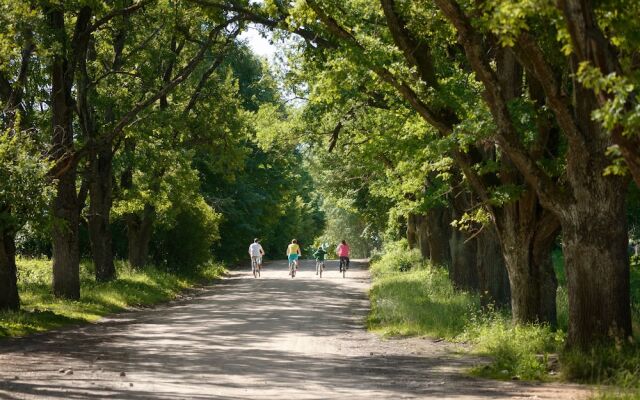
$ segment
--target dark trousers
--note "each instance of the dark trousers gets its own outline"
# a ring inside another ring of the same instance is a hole
[[[344,256],[340,256],[339,258],[341,262],[345,262],[344,263],[348,269],[349,266],[349,262],[350,263],[349,257]]]

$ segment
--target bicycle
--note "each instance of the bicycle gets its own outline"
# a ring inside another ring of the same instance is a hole
[[[297,262],[294,260],[289,262],[289,269],[290,275],[292,279],[294,278],[297,270]]]
[[[339,262],[339,270],[342,274],[343,278],[347,277],[346,276],[347,265],[346,260],[345,260],[341,258]]]
[[[254,278],[258,278],[260,277],[260,273],[261,267],[260,268],[261,260],[259,257],[252,257],[252,271]]]
[[[319,275],[320,279],[322,277],[322,273],[324,269],[325,265],[324,260],[317,260],[316,263],[316,275]]]

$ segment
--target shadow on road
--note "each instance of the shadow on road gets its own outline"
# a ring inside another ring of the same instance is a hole
[[[364,322],[369,306],[366,294],[368,275],[362,264],[354,263],[347,279],[338,276],[337,265],[329,263],[324,279],[316,279],[312,262],[304,262],[298,277],[291,279],[286,276],[286,266],[283,262],[266,265],[261,279],[254,279],[245,272],[235,272],[230,278],[203,291],[200,296],[156,309],[121,314],[101,323],[76,329],[10,341],[0,345],[0,376],[5,378],[0,385],[0,398],[86,399],[91,398],[142,399],[155,398],[167,399],[182,398],[198,399],[275,398],[285,396],[292,398],[424,398],[519,398],[528,386],[504,384],[461,377],[455,372],[468,365],[462,358],[447,354],[436,356],[416,355],[390,341],[381,341],[364,330]],[[61,368],[73,368],[73,376],[57,372]]]

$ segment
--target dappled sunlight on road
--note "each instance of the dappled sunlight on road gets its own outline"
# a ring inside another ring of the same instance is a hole
[[[459,374],[460,369],[470,366],[472,361],[450,353],[445,346],[422,340],[381,340],[363,328],[369,305],[366,294],[370,282],[365,263],[353,263],[345,278],[338,274],[336,262],[329,262],[322,278],[316,277],[313,262],[304,261],[295,279],[288,278],[286,262],[272,262],[265,265],[261,278],[255,280],[248,270],[232,272],[230,277],[183,300],[151,310],[136,311],[115,316],[98,324],[2,343],[0,355],[0,398],[40,398],[63,399],[105,398],[126,399],[187,399],[288,398],[293,399],[394,398],[508,398],[527,397],[540,388],[520,383],[472,380]],[[535,394],[542,398],[562,398],[555,389],[546,387]],[[73,369],[73,375],[58,371],[64,369]]]

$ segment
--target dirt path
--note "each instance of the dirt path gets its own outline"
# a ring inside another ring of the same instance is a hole
[[[460,371],[473,364],[473,360],[453,354],[448,344],[419,339],[382,340],[364,329],[362,324],[368,309],[366,293],[369,283],[368,272],[356,263],[345,280],[337,274],[335,263],[330,263],[323,279],[316,279],[311,262],[305,262],[299,275],[293,280],[287,277],[285,262],[277,262],[266,266],[261,279],[255,279],[246,272],[235,273],[221,283],[201,290],[197,296],[154,309],[125,313],[92,325],[22,339],[0,342],[0,399],[84,399],[91,398],[136,399],[385,399],[412,398],[453,399],[574,399],[586,396],[585,390],[575,386],[534,385],[517,382],[500,382],[467,378]]]

